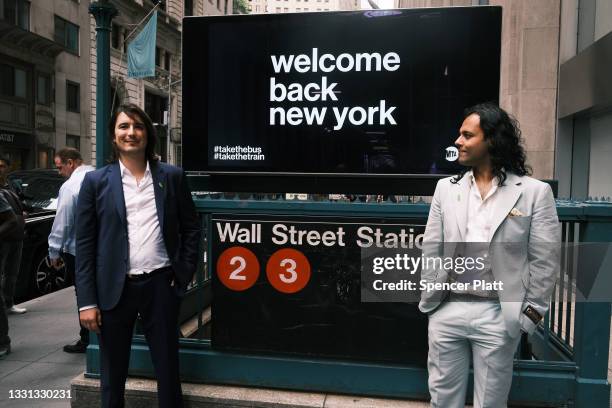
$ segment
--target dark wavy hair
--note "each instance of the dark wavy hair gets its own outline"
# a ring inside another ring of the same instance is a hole
[[[114,136],[116,122],[120,113],[124,113],[132,119],[135,120],[135,116],[138,116],[145,126],[147,139],[147,143],[145,149],[145,159],[150,162],[154,162],[158,161],[158,157],[155,152],[155,148],[157,143],[157,135],[151,119],[141,108],[134,104],[125,104],[118,107],[112,115],[108,123],[109,136],[111,140],[112,152],[110,162],[117,162],[119,158],[119,154],[115,142],[115,134]]]
[[[473,114],[477,114],[480,119],[480,126],[484,134],[484,139],[489,142],[488,151],[491,159],[492,171],[493,175],[498,178],[500,186],[503,185],[507,177],[507,172],[513,173],[519,176],[531,175],[532,171],[531,167],[526,164],[526,155],[523,146],[523,141],[518,121],[494,103],[488,102],[475,105],[464,110],[464,119]],[[470,168],[465,168],[451,180],[454,183],[459,182]]]

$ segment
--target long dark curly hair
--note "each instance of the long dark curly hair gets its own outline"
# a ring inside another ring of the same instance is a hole
[[[532,168],[526,164],[526,155],[523,146],[523,140],[521,136],[521,131],[517,120],[502,109],[495,103],[488,102],[475,105],[464,110],[463,120],[473,114],[477,114],[480,119],[480,126],[484,134],[484,139],[490,143],[488,149],[491,161],[493,175],[498,178],[500,186],[503,185],[507,177],[507,172],[513,173],[519,176],[532,175]],[[454,183],[459,182],[470,168],[468,167],[463,170],[451,180]]]

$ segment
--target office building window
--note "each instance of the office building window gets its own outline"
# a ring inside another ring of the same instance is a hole
[[[28,74],[26,70],[6,64],[0,64],[0,95],[25,99],[28,98]]]
[[[60,17],[55,16],[55,41],[64,46],[68,50],[74,53],[78,53],[79,43],[79,28],[78,26],[67,21]]]
[[[123,29],[123,42],[122,40],[123,46],[123,52],[126,53],[127,53],[127,40],[130,40],[126,38],[129,35],[129,31],[127,29]],[[130,38],[133,39],[133,37]]]
[[[0,0],[0,20],[4,20],[25,30],[29,30],[30,4],[29,0]]]
[[[51,101],[51,83],[50,76],[46,74],[39,73],[37,77],[36,99],[38,104],[45,105],[50,105]]]
[[[71,147],[76,149],[80,151],[80,137],[77,135],[71,135],[67,134],[66,137],[66,147]]]
[[[66,107],[67,111],[74,112],[80,112],[80,85],[77,83],[66,81]]]
[[[157,67],[161,67],[161,49],[158,47],[156,47],[155,50],[155,64]]]
[[[16,68],[14,69],[15,81],[15,96],[21,98],[27,98],[27,78],[26,71],[22,69]]]
[[[192,16],[193,14],[193,0],[185,0],[184,3],[184,16]]]
[[[0,95],[7,96],[14,96],[14,68],[11,66],[3,64],[0,64]]]
[[[111,36],[111,44],[112,48],[120,50],[121,48],[121,35],[122,27],[114,23],[112,23]]]
[[[164,69],[170,71],[171,65],[171,55],[167,50],[164,54]]]

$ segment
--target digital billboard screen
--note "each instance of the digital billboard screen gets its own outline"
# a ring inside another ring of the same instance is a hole
[[[186,170],[211,173],[383,175],[409,175],[450,174],[458,172],[457,155],[453,147],[465,108],[479,102],[498,101],[500,77],[501,7],[455,7],[457,8],[378,10],[351,12],[280,14],[185,18],[183,26],[182,119],[183,166]]]

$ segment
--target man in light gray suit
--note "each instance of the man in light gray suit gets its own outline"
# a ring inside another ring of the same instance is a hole
[[[441,288],[422,292],[419,309],[429,315],[429,349],[428,358],[429,386],[432,407],[452,408],[465,406],[470,360],[474,362],[474,407],[505,407],[512,380],[513,357],[523,332],[531,334],[547,310],[559,265],[559,245],[561,233],[552,191],[549,185],[528,176],[530,170],[525,163],[525,154],[521,144],[521,133],[516,121],[496,105],[488,103],[474,106],[465,111],[464,120],[455,144],[459,152],[459,163],[467,168],[458,175],[438,181],[432,202],[423,242],[423,252],[426,257],[480,258],[482,267],[473,269],[468,273],[458,273],[456,269],[432,266],[423,269],[421,278],[428,283],[439,283]]]

